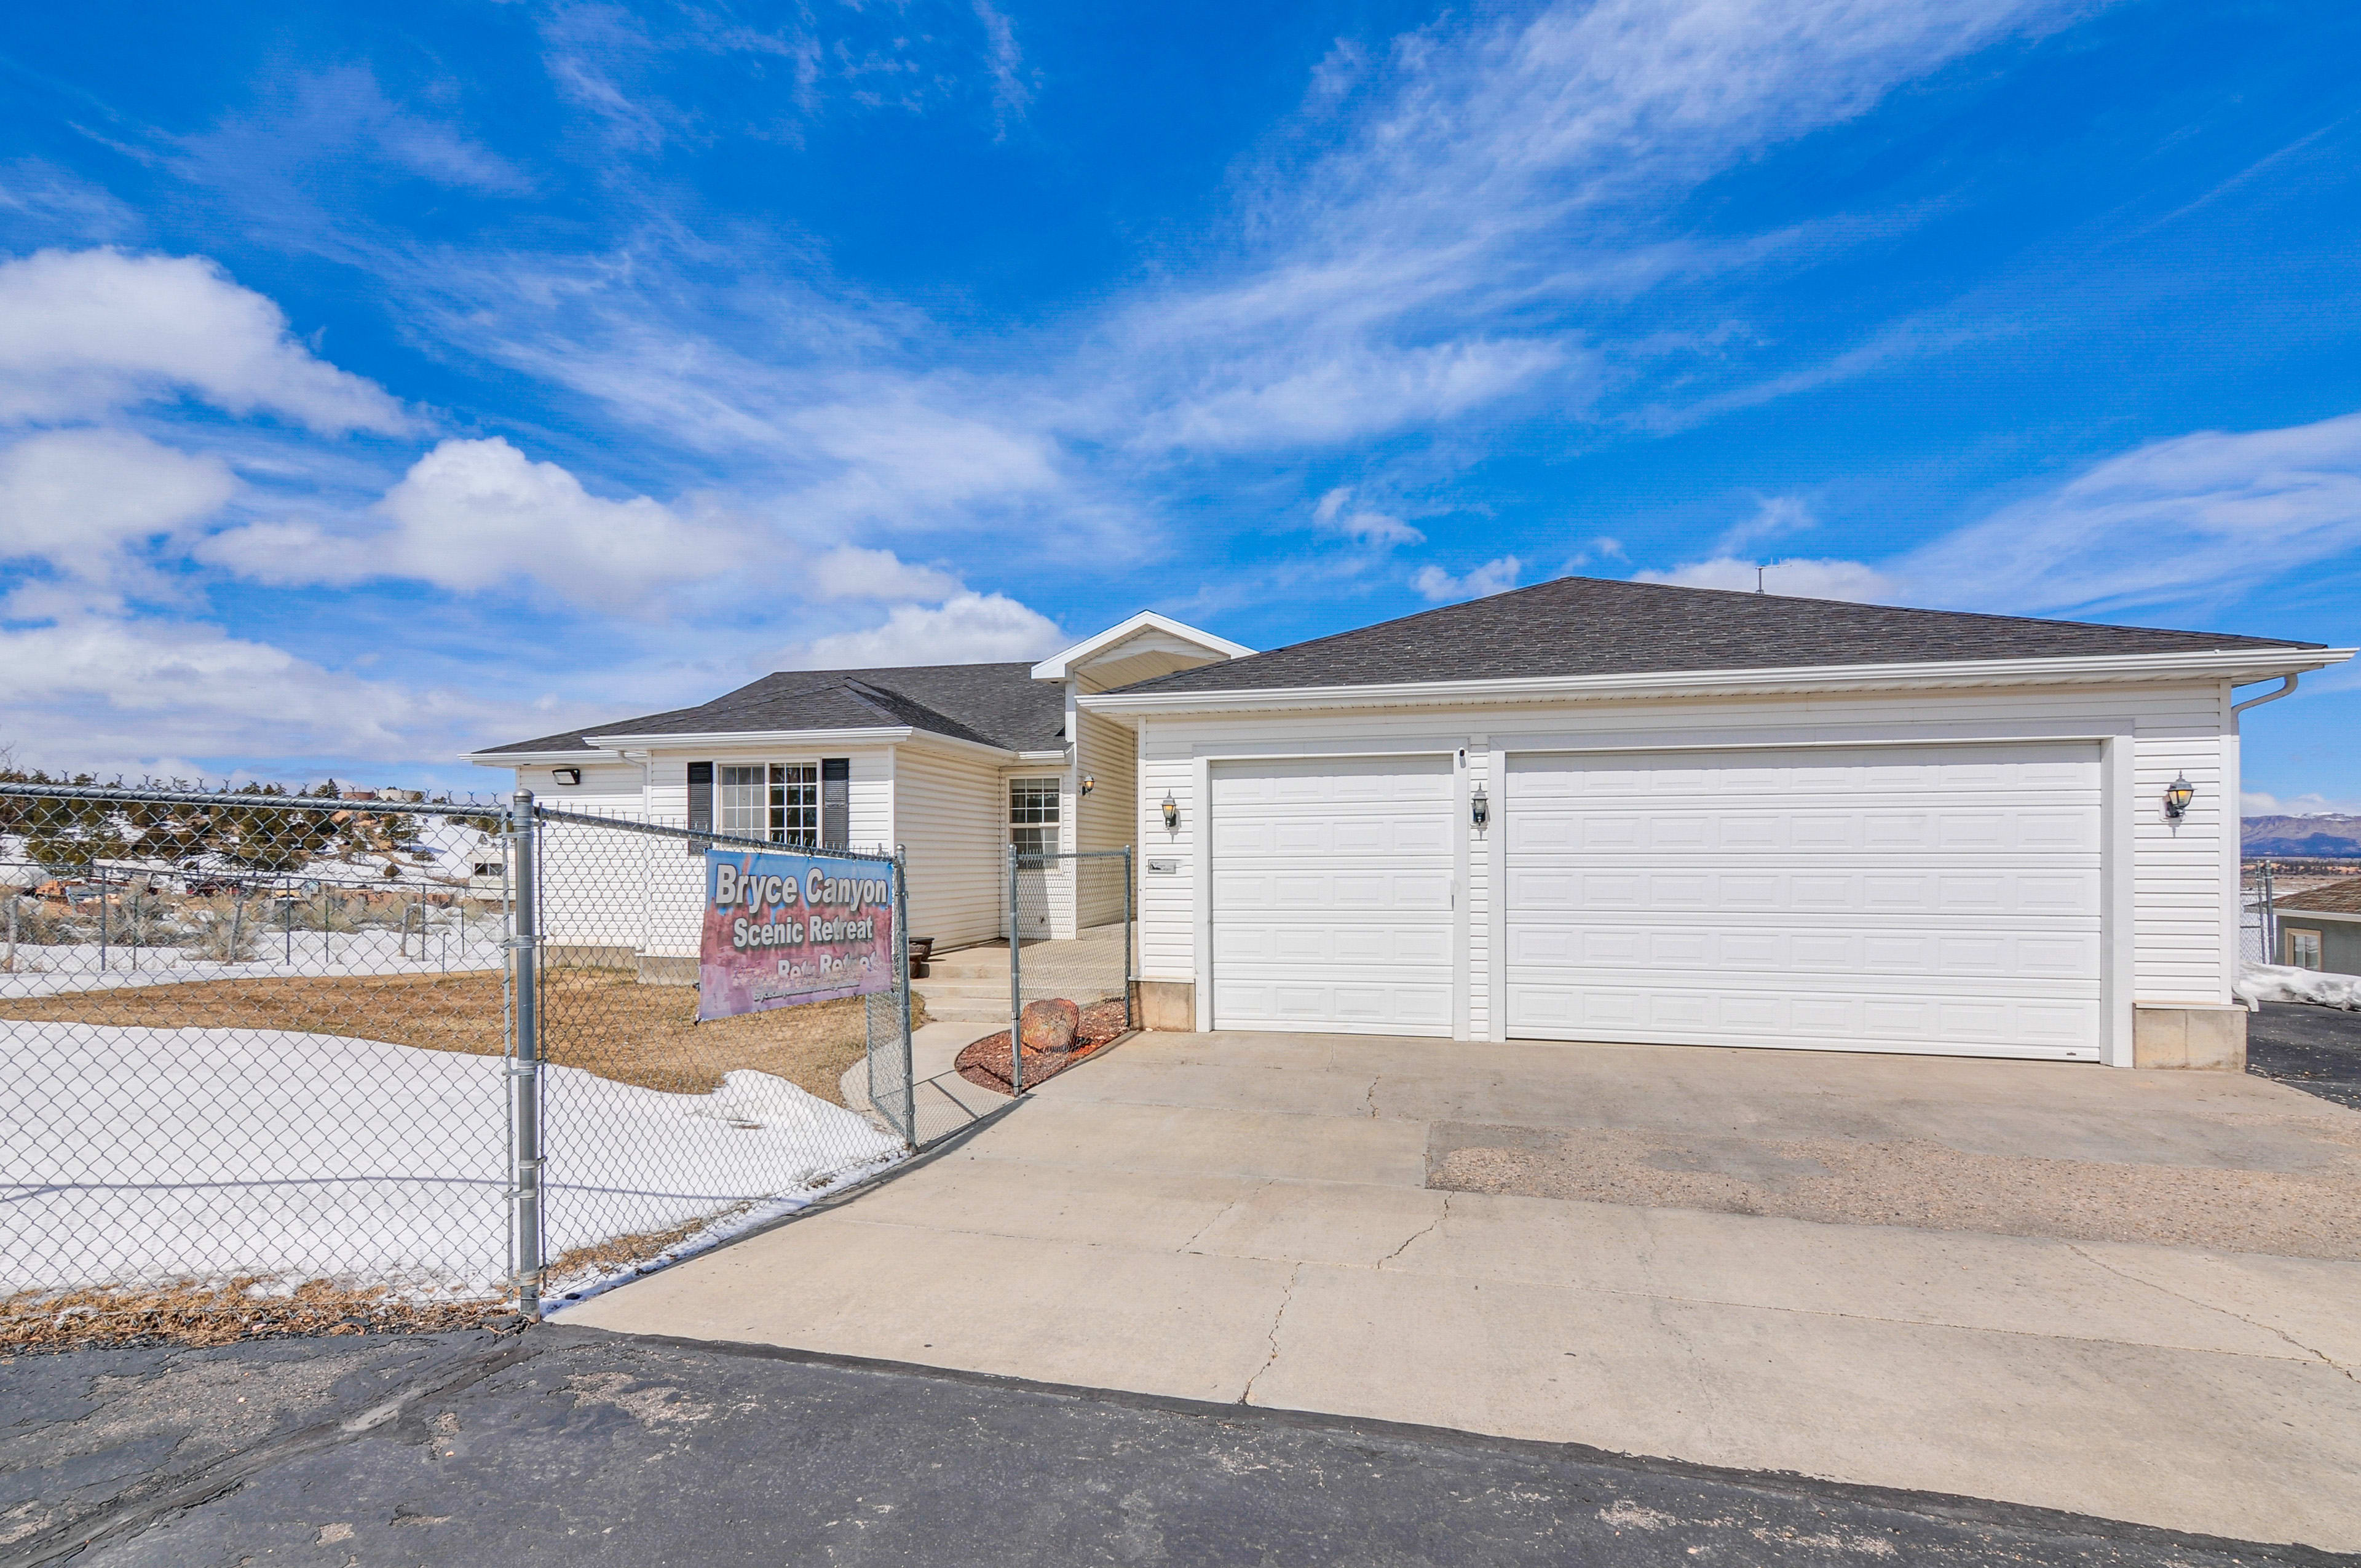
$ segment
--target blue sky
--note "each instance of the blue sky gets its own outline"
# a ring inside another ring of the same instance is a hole
[[[1624,0],[1514,6],[936,4],[276,5],[84,5],[17,16],[0,46],[0,739],[39,765],[483,784],[456,751],[706,697],[773,667],[1031,656],[1149,606],[1266,647],[1572,571],[1751,587],[1760,562],[1773,590],[2356,642],[2361,605],[2361,15],[2349,6],[1959,0]],[[2335,671],[2248,719],[2249,808],[2361,809],[2361,677]]]

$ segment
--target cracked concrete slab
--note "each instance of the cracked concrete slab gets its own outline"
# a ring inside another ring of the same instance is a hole
[[[1246,1036],[1144,1036],[1059,1079],[970,1143],[843,1206],[601,1296],[560,1320],[628,1332],[745,1341],[1086,1385],[1345,1414],[2070,1508],[2175,1529],[2361,1551],[2361,1261],[1441,1190],[1429,1186],[1430,1138],[1473,1110],[1538,1146],[1620,1116],[1698,1168],[1793,1187],[1819,1178],[1773,1144],[1798,1128],[1825,1142],[1924,1137],[1980,1158],[2314,1173],[2354,1143],[2350,1113],[2271,1084],[2070,1068],[2011,1083],[2025,1064],[1787,1059],[1720,1072],[1733,1053]]]

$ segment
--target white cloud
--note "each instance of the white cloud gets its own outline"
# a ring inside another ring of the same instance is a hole
[[[1523,565],[1517,556],[1509,555],[1483,564],[1456,577],[1432,564],[1421,567],[1411,578],[1411,586],[1427,599],[1436,602],[1487,597],[1514,587]]]
[[[1071,641],[1049,618],[1002,594],[982,595],[967,590],[933,608],[907,605],[894,606],[883,626],[824,636],[785,654],[785,668],[852,668],[925,664],[1001,662],[1038,658]]]
[[[529,580],[577,601],[618,609],[642,605],[677,585],[743,569],[755,554],[757,537],[707,519],[688,517],[646,496],[614,500],[588,493],[574,475],[555,463],[533,461],[503,439],[445,440],[418,460],[374,509],[381,522],[362,532],[335,531],[309,520],[265,520],[215,535],[200,548],[201,558],[268,584],[348,585],[375,577],[411,578],[467,593]]]
[[[1760,583],[1764,592],[1775,595],[1872,603],[1894,603],[1904,593],[1893,579],[1865,564],[1839,559],[1786,559],[1763,563],[1724,555],[1664,570],[1643,570],[1633,575],[1636,581],[1752,592]]]
[[[120,576],[127,549],[170,535],[220,510],[238,490],[237,479],[218,457],[192,455],[131,433],[96,428],[43,432],[0,451],[0,558],[39,558],[68,576],[96,583]]]
[[[2034,614],[2072,610],[2089,614],[2114,614],[2233,596],[2265,581],[2361,548],[2361,412],[2296,427],[2245,433],[2204,432],[2155,443],[2103,462],[2050,492],[1999,511],[1890,563],[1890,570],[1925,603]]]
[[[1368,509],[1348,507],[1353,492],[1350,487],[1336,487],[1323,495],[1314,509],[1314,521],[1320,527],[1364,544],[1383,548],[1422,543],[1425,535],[1399,518]]]
[[[413,762],[437,755],[436,737],[452,735],[471,719],[495,717],[468,707],[474,697],[419,693],[331,672],[274,646],[229,636],[219,627],[203,623],[94,617],[27,629],[0,630],[0,665],[10,670],[9,742],[27,760],[71,767],[148,765],[159,757],[270,758],[312,754]]]
[[[285,316],[271,301],[238,285],[207,258],[139,256],[102,248],[74,252],[49,250],[0,264],[0,420],[55,422],[93,418],[138,403],[186,394],[236,415],[269,411],[328,434],[357,430],[401,431],[411,423],[398,403],[376,385],[319,359],[291,335]]]
[[[821,597],[835,599],[906,600],[939,603],[961,592],[962,585],[955,576],[934,568],[903,562],[892,551],[843,544],[814,558],[807,565],[809,584]]]
[[[2301,426],[2246,433],[2201,433],[2158,442],[2103,461],[2062,484],[1888,560],[1789,559],[1769,562],[1763,579],[1769,593],[2026,615],[2075,614],[2113,619],[2224,600],[2270,581],[2361,550],[2361,413]],[[1757,562],[1723,554],[1664,570],[1641,571],[1635,580],[1748,590],[1754,588]]]

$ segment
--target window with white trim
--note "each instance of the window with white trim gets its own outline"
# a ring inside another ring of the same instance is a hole
[[[716,830],[720,833],[805,847],[818,846],[820,828],[820,768],[816,763],[726,764],[716,769]]]
[[[2313,929],[2286,928],[2285,935],[2288,952],[2288,962],[2290,966],[2314,970],[2323,970],[2323,949],[2322,932]]]
[[[1060,797],[1060,779],[1053,777],[1009,780],[1010,842],[1021,857],[1054,854],[1059,850]]]

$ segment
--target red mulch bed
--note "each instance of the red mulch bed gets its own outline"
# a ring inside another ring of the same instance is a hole
[[[1063,1051],[1044,1051],[1027,1047],[1024,1052],[1024,1080],[1028,1090],[1088,1057],[1126,1031],[1126,1005],[1120,999],[1097,1002],[1080,1008],[1080,1025],[1072,1047]],[[1013,1093],[1009,1031],[1003,1030],[963,1047],[955,1061],[956,1070],[968,1081],[1002,1094]]]

